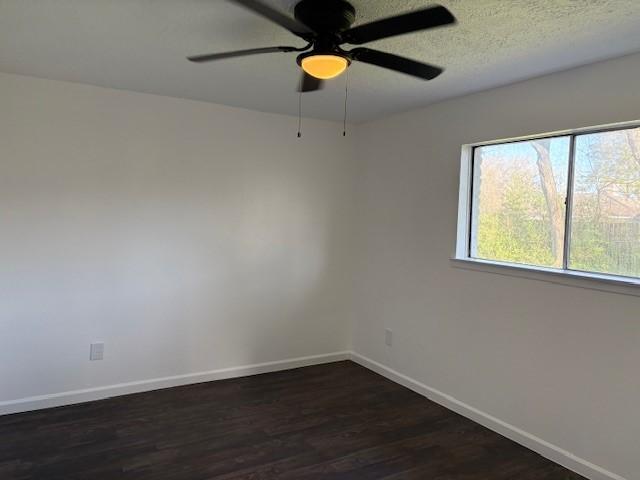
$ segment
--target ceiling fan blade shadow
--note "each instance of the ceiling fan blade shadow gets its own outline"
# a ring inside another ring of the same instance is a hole
[[[366,48],[357,48],[348,52],[353,60],[363,62],[406,74],[426,80],[434,79],[444,71],[442,68],[384,52]]]
[[[298,87],[298,92],[309,92],[321,90],[324,86],[324,81],[310,75],[303,71]]]
[[[383,19],[354,27],[342,33],[343,43],[359,45],[376,40],[447,25],[455,23],[456,20],[449,10],[442,6],[437,5],[432,7],[404,14]]]
[[[259,0],[230,0],[235,3],[260,15],[288,30],[295,35],[307,39],[315,36],[315,32],[311,29],[299,21],[282,13],[279,11]]]

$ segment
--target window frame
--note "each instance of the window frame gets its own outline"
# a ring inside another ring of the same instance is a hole
[[[577,136],[638,128],[640,127],[640,119],[635,121],[625,122],[511,138],[462,145],[461,155],[457,231],[455,253],[451,259],[454,267],[546,281],[599,290],[611,291],[629,295],[640,296],[640,277],[634,277],[578,270],[569,268],[571,237],[574,180],[575,170],[575,145]],[[563,250],[563,263],[562,268],[547,267],[534,265],[476,258],[471,256],[473,228],[473,186],[475,151],[478,147],[552,138],[569,136],[569,161],[567,175],[567,189],[565,195],[565,228]]]

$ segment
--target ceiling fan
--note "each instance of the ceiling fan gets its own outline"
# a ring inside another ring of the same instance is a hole
[[[192,62],[201,63],[236,57],[258,54],[278,52],[301,52],[297,58],[297,62],[304,71],[299,86],[299,92],[307,92],[321,89],[324,81],[342,74],[355,60],[403,73],[426,80],[431,80],[443,72],[442,68],[396,55],[372,49],[361,47],[345,50],[341,46],[345,44],[360,45],[376,40],[456,23],[454,16],[444,7],[438,5],[352,27],[356,17],[356,9],[345,0],[302,0],[294,7],[294,19],[288,16],[259,0],[231,0],[236,3],[272,21],[309,43],[301,48],[289,46],[276,46],[193,56],[187,58]]]

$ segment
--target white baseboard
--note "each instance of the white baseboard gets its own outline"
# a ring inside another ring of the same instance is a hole
[[[466,417],[538,453],[548,459],[592,480],[626,480],[625,478],[590,462],[521,429],[490,415],[438,390],[421,383],[382,364],[352,351],[349,359],[391,380],[412,390],[449,409]]]
[[[30,397],[0,402],[0,415],[15,413],[74,404],[97,400],[123,395],[204,382],[247,376],[333,362],[350,359],[350,352],[344,351],[282,360],[181,375],[144,380],[72,391]]]

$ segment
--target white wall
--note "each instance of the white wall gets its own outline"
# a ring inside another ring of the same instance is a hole
[[[347,346],[346,273],[352,182],[350,138],[342,139],[342,125],[305,119],[302,139],[296,139],[297,119],[195,102],[18,76],[0,74],[0,401],[345,350]],[[105,341],[105,361],[89,362],[89,343]]]
[[[640,478],[640,459],[638,455],[640,388],[640,298],[454,268],[449,260],[455,248],[459,164],[461,144],[628,120],[640,119],[640,55],[634,55],[444,102],[428,108],[362,126],[358,133],[359,178],[357,208],[360,232],[357,238],[359,255],[357,306],[353,343],[355,351],[602,467],[630,479]],[[384,346],[384,328],[392,328],[395,342],[391,349]]]

